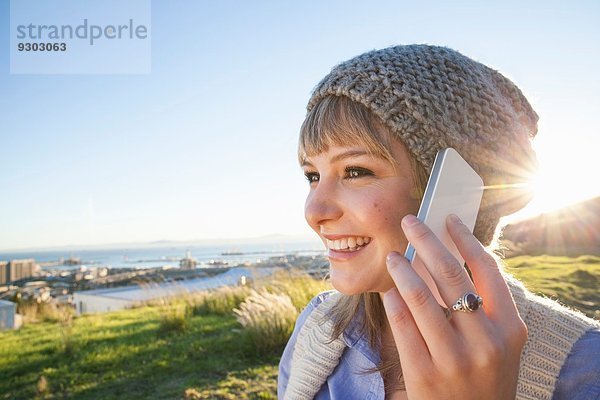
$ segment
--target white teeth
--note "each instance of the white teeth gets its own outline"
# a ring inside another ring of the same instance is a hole
[[[347,239],[347,244],[349,248],[355,248],[356,246],[357,241],[356,238],[352,237],[351,237]]]
[[[340,245],[340,249],[344,249],[348,248],[348,239],[346,238],[342,239],[341,238]]]
[[[372,239],[368,237],[348,237],[343,239],[333,240],[327,240],[327,246],[329,249],[340,250],[356,250],[360,246],[368,244]]]

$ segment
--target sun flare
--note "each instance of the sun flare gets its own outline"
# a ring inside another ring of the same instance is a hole
[[[544,141],[534,141],[534,145],[539,161],[539,168],[536,175],[530,179],[529,185],[533,194],[533,199],[525,208],[509,217],[512,220],[519,220],[562,208],[585,200],[600,195],[600,188],[593,174],[589,169],[589,165],[593,159],[586,155],[586,146],[581,147],[574,143],[566,143],[562,141],[549,139]]]

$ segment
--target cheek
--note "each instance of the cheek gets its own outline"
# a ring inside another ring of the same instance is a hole
[[[386,253],[391,250],[404,251],[406,244],[406,239],[401,227],[402,218],[409,213],[416,214],[418,210],[418,203],[413,199],[408,199],[405,192],[401,192],[394,195],[379,196],[376,198],[372,198],[368,206],[370,210],[370,217],[369,219],[370,231],[373,235],[378,237],[382,252]]]
[[[372,221],[377,221],[379,227],[385,229],[385,228],[389,229],[395,227],[399,228],[402,218],[410,211],[398,203],[383,199],[381,199],[372,201],[371,207]]]

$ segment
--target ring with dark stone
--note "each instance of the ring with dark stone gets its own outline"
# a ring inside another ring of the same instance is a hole
[[[475,311],[480,308],[483,304],[483,299],[478,295],[472,292],[468,292],[457,300],[452,307],[452,310],[457,311],[467,312],[471,312]]]

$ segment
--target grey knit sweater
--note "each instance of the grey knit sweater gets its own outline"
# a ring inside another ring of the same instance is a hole
[[[573,345],[587,330],[600,327],[600,323],[559,305],[554,301],[537,296],[525,289],[522,284],[509,275],[505,277],[521,317],[528,327],[528,338],[521,355],[516,398],[526,400],[551,399],[561,369]],[[290,376],[284,398],[297,400],[304,399],[313,399],[316,394],[336,367],[344,350],[345,345],[341,337],[330,339],[334,323],[328,314],[340,294],[336,293],[328,297],[324,302],[314,309],[299,332],[291,363]]]

